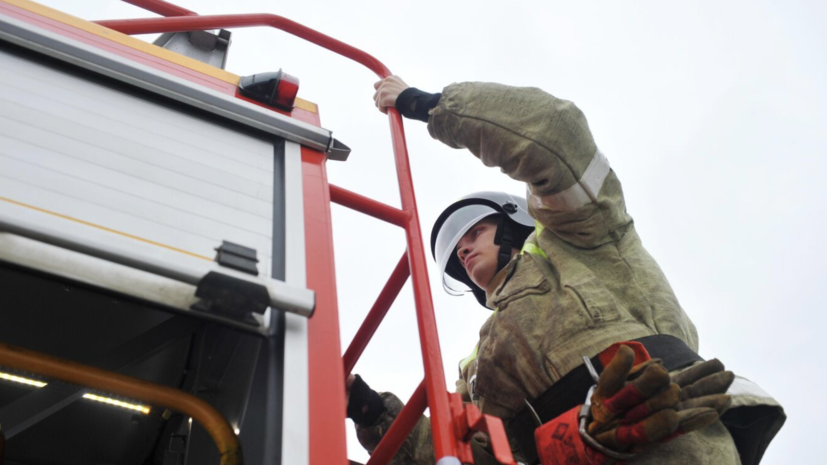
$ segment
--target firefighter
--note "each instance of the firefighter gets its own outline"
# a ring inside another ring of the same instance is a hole
[[[454,148],[467,148],[487,166],[494,166],[527,185],[526,199],[491,192],[475,193],[449,206],[437,220],[431,235],[432,252],[443,275],[443,286],[454,294],[469,289],[483,306],[495,311],[480,330],[480,339],[471,356],[461,362],[457,391],[484,412],[504,419],[516,457],[528,463],[598,463],[618,458],[633,463],[756,464],[785,419],[781,406],[754,384],[737,377],[728,396],[724,394],[734,379],[717,361],[701,362],[697,334],[655,261],[643,248],[626,209],[620,183],[592,137],[583,114],[573,104],[536,89],[480,83],[452,84],[436,95],[410,88],[396,76],[377,82],[375,99],[380,112],[394,106],[406,117],[427,122],[431,136]],[[401,408],[401,402],[390,393],[377,394],[358,377],[348,379],[350,391],[349,414],[356,421],[359,440],[370,452]],[[604,369],[594,395],[589,430],[597,440],[585,445],[577,432],[570,429],[563,442],[541,437],[535,445],[534,429],[573,420],[592,382],[583,355]],[[433,464],[427,419],[422,419],[394,463]],[[607,415],[605,405],[616,406],[614,394],[633,384],[646,412],[627,429],[618,429],[618,421],[633,404]],[[486,460],[486,439],[478,434],[474,449],[478,462]],[[577,453],[557,445],[579,443]],[[618,452],[642,452],[632,459]],[[625,341],[632,349],[620,349],[617,343]],[[583,460],[572,461],[575,453]]]

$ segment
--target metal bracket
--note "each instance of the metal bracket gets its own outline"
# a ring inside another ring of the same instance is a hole
[[[153,44],[205,63],[218,68],[225,69],[231,37],[230,31],[222,29],[217,34],[207,31],[196,31],[165,33],[158,37]]]
[[[270,299],[267,288],[263,285],[233,277],[219,272],[211,271],[203,277],[197,286],[195,296],[203,299],[193,305],[192,309],[211,313],[215,313],[241,321],[258,324],[251,314],[255,313],[263,314],[269,305]]]
[[[258,274],[256,263],[258,263],[256,250],[254,249],[226,241],[223,241],[221,246],[216,248],[217,254],[215,259],[220,265],[235,269],[249,274],[257,276]]]
[[[472,451],[470,442],[475,432],[485,432],[489,438],[494,458],[502,465],[518,465],[513,457],[502,420],[494,416],[482,414],[476,405],[463,403],[460,394],[450,392],[449,397],[450,409],[456,436],[458,441],[457,448],[459,461],[463,463],[474,463]]]
[[[330,144],[328,148],[327,154],[328,160],[341,161],[346,161],[352,150],[346,145],[337,139],[336,139],[331,136]]]

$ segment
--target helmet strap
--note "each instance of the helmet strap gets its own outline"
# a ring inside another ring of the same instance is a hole
[[[508,220],[505,215],[501,215],[498,224],[494,240],[494,245],[500,245],[497,261],[497,272],[503,269],[511,259],[511,251],[512,251],[515,238],[511,227]]]

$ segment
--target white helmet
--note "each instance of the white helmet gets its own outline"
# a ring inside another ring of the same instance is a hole
[[[511,257],[511,248],[521,248],[524,241],[534,229],[534,219],[529,215],[525,198],[500,192],[478,192],[466,196],[446,208],[435,222],[431,234],[431,250],[440,271],[444,288],[449,294],[458,295],[469,291],[473,292],[479,303],[485,307],[486,298],[485,292],[473,283],[458,258],[456,248],[459,241],[468,230],[483,219],[495,215],[500,218],[494,241],[500,247],[497,271],[505,267]]]

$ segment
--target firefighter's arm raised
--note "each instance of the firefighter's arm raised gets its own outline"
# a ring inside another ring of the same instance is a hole
[[[511,177],[527,184],[529,208],[533,216],[563,239],[579,247],[593,248],[616,239],[615,233],[632,221],[626,213],[620,186],[605,157],[598,150],[583,113],[571,102],[557,98],[537,88],[514,87],[491,83],[460,83],[447,86],[441,94],[428,94],[406,86],[399,77],[391,77],[377,83],[376,104],[381,109],[390,105],[394,95],[399,99],[393,103],[405,117],[427,121],[430,135],[453,148],[467,148],[487,166],[495,166]]]

